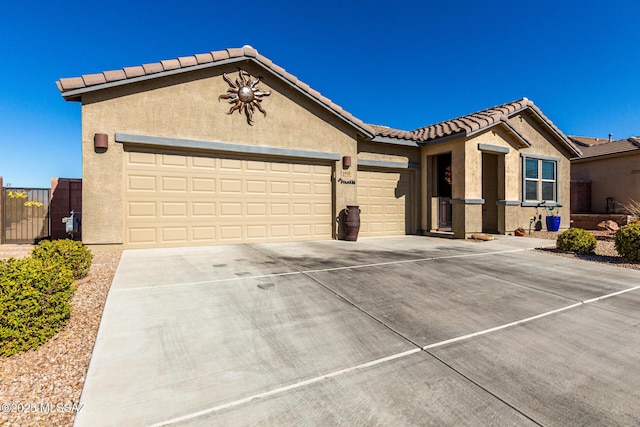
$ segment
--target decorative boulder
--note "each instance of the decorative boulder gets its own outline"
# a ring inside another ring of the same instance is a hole
[[[617,231],[619,228],[618,224],[615,221],[611,220],[607,220],[601,222],[597,225],[599,230],[606,231]]]

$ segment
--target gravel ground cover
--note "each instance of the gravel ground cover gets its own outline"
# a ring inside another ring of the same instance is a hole
[[[120,258],[120,252],[95,253],[89,276],[79,282],[72,301],[73,312],[69,322],[58,334],[37,350],[17,354],[8,358],[0,358],[0,405],[4,405],[0,413],[0,423],[4,426],[69,426],[73,424],[90,359],[108,292]],[[613,233],[593,231],[599,242],[594,255],[579,255],[548,248],[537,250],[551,255],[575,258],[591,262],[607,263],[615,266],[640,270],[640,263],[627,261],[618,255],[614,248]],[[0,258],[28,256],[32,247],[27,245],[1,245]],[[559,233],[535,231],[526,236],[556,240]]]
[[[584,254],[577,254],[569,252],[560,251],[554,248],[543,248],[537,250],[545,253],[588,261],[609,264],[619,267],[640,270],[640,263],[629,261],[619,255],[615,248],[614,238],[615,232],[605,231],[589,231],[595,235],[598,241],[595,253],[590,255]],[[534,232],[526,236],[556,240],[560,233],[543,231]]]
[[[73,297],[72,303],[73,311],[68,324],[48,342],[38,349],[14,355],[8,358],[0,358],[0,426],[69,426],[73,424],[85,378],[107,295],[120,258],[120,253],[98,253],[94,256],[89,276],[75,283],[79,286]],[[0,256],[5,258],[9,256],[26,256],[30,252],[24,246],[7,255],[8,249],[0,247]]]

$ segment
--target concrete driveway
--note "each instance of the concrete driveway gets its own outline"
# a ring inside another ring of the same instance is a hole
[[[528,251],[551,242],[525,238],[503,237],[483,243],[412,236],[362,240],[355,242],[336,241],[125,251],[109,294],[81,400],[84,406],[76,418],[76,426],[121,425],[394,425],[638,425],[640,421],[640,272]]]

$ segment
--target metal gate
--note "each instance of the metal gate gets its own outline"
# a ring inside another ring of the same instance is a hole
[[[32,244],[42,239],[50,236],[50,217],[49,213],[50,189],[44,188],[3,188],[0,197],[2,197],[2,242],[7,243],[28,243]]]

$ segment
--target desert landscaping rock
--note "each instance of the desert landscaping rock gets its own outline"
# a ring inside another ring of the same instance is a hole
[[[607,220],[601,222],[597,225],[599,230],[604,231],[617,231],[619,228],[619,226],[615,221],[611,220]]]
[[[8,412],[0,411],[0,424],[4,426],[72,426],[75,417],[74,406],[79,402],[108,291],[114,276],[120,257],[120,253],[98,253],[94,257],[91,269],[87,278],[77,282],[78,288],[72,300],[72,314],[68,324],[48,342],[36,350],[17,354],[8,358],[0,358],[0,404],[15,404],[15,410]],[[8,256],[20,257],[28,255],[30,251],[23,247],[13,251]],[[0,253],[4,254],[11,251],[3,251],[0,246]],[[67,407],[70,412],[64,412]],[[28,412],[18,412],[19,409]],[[51,412],[45,413],[50,408]]]

